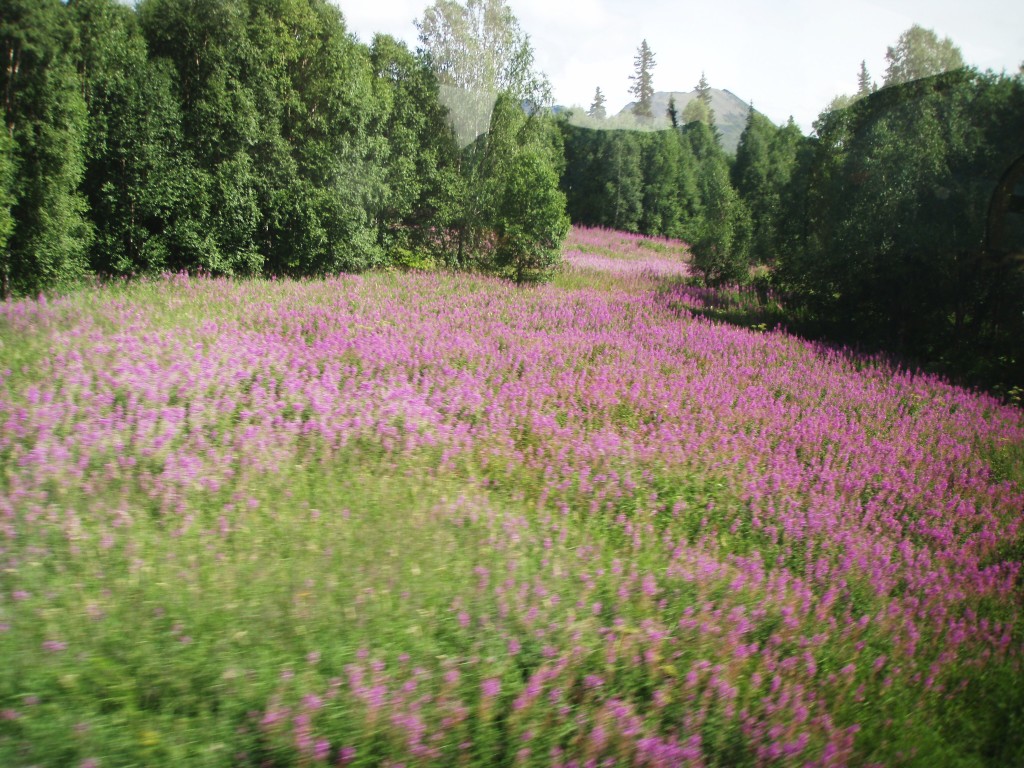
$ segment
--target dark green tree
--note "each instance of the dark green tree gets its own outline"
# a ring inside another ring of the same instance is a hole
[[[609,228],[637,232],[643,216],[644,184],[642,168],[641,135],[632,131],[611,132],[603,132],[600,163],[603,173],[599,176],[603,181],[603,203],[598,223]]]
[[[858,85],[857,96],[862,97],[866,96],[873,92],[875,88],[867,68],[865,60],[862,60],[858,76]]]
[[[680,138],[676,130],[663,130],[642,136],[643,208],[639,230],[646,234],[680,236],[685,218],[685,204],[682,198],[683,189],[680,184],[682,154]]]
[[[713,126],[715,122],[715,114],[712,105],[712,93],[704,72],[702,71],[701,77],[696,87],[696,98],[703,104],[707,111],[708,119],[707,117],[708,124]]]
[[[607,115],[606,110],[606,99],[600,87],[596,87],[595,93],[593,101],[588,112],[589,116],[596,119],[605,119]]]
[[[250,150],[258,143],[260,118],[252,92],[245,82],[254,53],[246,31],[248,5],[240,0],[141,0],[137,11],[151,56],[165,59],[171,64],[181,111],[182,140],[194,158],[194,164],[184,167],[183,191],[189,202],[189,213],[175,234],[175,252],[170,265],[178,269],[203,269],[216,274],[251,274],[262,270],[263,258],[256,241],[261,218],[258,197],[259,176]]]
[[[488,139],[488,162],[495,166],[488,176],[489,219],[495,235],[495,243],[488,265],[491,270],[518,283],[545,281],[560,261],[560,249],[570,225],[566,210],[566,200],[558,185],[560,168],[553,154],[562,152],[561,145],[550,141],[547,126],[523,114],[520,104],[507,95],[498,99]]]
[[[697,162],[697,182],[701,214],[699,220],[692,229],[693,268],[709,286],[745,282],[749,275],[749,252],[752,233],[752,224],[749,212],[730,182],[728,160],[712,128],[699,121],[687,125],[686,132]]]
[[[801,138],[799,130],[792,121],[781,130],[751,107],[731,171],[733,185],[750,212],[753,224],[752,253],[753,260],[770,264],[775,262],[779,246],[778,226],[783,215],[782,204],[783,191],[789,183],[796,161],[797,148]]]
[[[1018,128],[1024,118],[1024,89],[1019,80],[963,69],[886,88],[846,109],[825,113],[819,121],[804,210],[803,246],[780,252],[780,275],[798,310],[813,318],[834,337],[882,347],[940,367],[969,371],[972,377],[1004,379],[1009,370],[1024,381],[1024,368],[1013,350],[1024,330],[1020,294],[1021,277],[1009,261],[998,261],[985,255],[990,203],[995,185],[1024,148]]]
[[[8,174],[13,165],[14,180],[6,190],[15,194],[10,209],[13,226],[5,248],[0,254],[0,291],[5,296],[14,293],[27,293],[79,279],[86,271],[91,230],[86,217],[86,201],[78,190],[84,171],[84,148],[87,130],[86,110],[74,59],[78,41],[66,7],[58,0],[6,0],[0,19],[0,53],[3,57],[2,81],[7,139],[4,151]]]
[[[382,193],[373,212],[380,246],[399,263],[425,266],[424,257],[443,262],[449,257],[448,243],[439,234],[449,230],[462,199],[462,179],[458,172],[458,148],[445,111],[439,100],[437,80],[427,62],[414,56],[404,44],[386,35],[377,35],[373,40],[371,55],[378,108],[371,134],[387,138],[378,158],[385,172]]]
[[[636,97],[636,103],[632,111],[637,117],[648,119],[653,117],[652,103],[654,94],[653,81],[653,70],[656,65],[655,56],[645,38],[638,49],[634,61],[634,73],[629,79],[634,82],[628,91]]]
[[[256,144],[248,154],[261,169],[272,168],[278,180],[266,185],[266,170],[255,179],[260,211],[259,229],[268,244],[263,250],[271,271],[288,274],[326,274],[367,269],[385,263],[373,214],[384,204],[387,192],[382,156],[386,153],[386,136],[371,135],[371,124],[382,112],[375,95],[369,51],[351,40],[338,7],[325,0],[249,0],[248,39],[255,72],[265,73],[261,79],[249,78],[242,83],[252,93],[258,121],[255,127]]]
[[[681,125],[681,118],[674,95],[675,94],[670,95],[666,112],[668,118],[673,129],[678,129]]]
[[[176,232],[192,214],[182,181],[195,173],[194,164],[182,141],[180,112],[174,90],[172,70],[166,61],[150,58],[134,11],[114,0],[71,0],[68,5],[80,38],[78,64],[89,117],[85,176],[81,185],[89,201],[89,212],[96,231],[89,258],[92,270],[105,275],[160,271],[177,262]]]

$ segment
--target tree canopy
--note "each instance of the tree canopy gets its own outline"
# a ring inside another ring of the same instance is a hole
[[[965,65],[959,48],[947,37],[940,40],[935,32],[915,24],[902,34],[895,45],[887,49],[886,57],[887,67],[884,80],[884,86],[891,86],[957,69]]]

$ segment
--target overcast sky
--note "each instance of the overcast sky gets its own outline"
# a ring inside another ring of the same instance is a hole
[[[1017,0],[889,0],[885,3],[862,0],[715,0],[687,3],[676,0],[507,0],[523,31],[530,36],[538,65],[552,81],[556,103],[589,107],[597,85],[606,93],[610,114],[633,100],[628,91],[636,49],[645,38],[655,54],[654,89],[688,91],[696,85],[703,69],[711,86],[728,89],[779,124],[792,115],[806,133],[823,107],[837,94],[854,92],[861,59],[866,60],[870,75],[881,82],[886,48],[914,23],[933,29],[940,37],[948,36],[959,46],[967,63],[988,70],[1015,72],[1024,59],[1024,2]],[[416,47],[416,30],[413,23],[430,3],[425,0],[333,0],[341,7],[350,30],[368,44],[375,32],[386,32]]]

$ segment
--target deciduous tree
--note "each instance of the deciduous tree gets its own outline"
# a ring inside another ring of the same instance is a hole
[[[887,67],[884,80],[884,86],[891,86],[961,68],[965,65],[960,50],[948,36],[940,40],[934,31],[915,24],[902,34],[895,45],[888,48],[886,55]]]
[[[442,97],[452,114],[460,143],[465,145],[458,163],[465,187],[462,204],[453,222],[457,236],[456,263],[491,268],[519,280],[536,280],[548,275],[554,259],[550,243],[561,243],[566,233],[565,200],[557,185],[563,161],[560,135],[551,120],[538,109],[550,100],[550,88],[544,75],[535,69],[532,47],[504,0],[468,0],[466,6],[452,0],[437,0],[418,23],[421,44],[442,86]],[[511,190],[524,192],[530,184],[537,185],[520,206],[511,205]],[[536,253],[530,255],[529,240],[533,238]],[[559,206],[563,218],[554,215]],[[539,170],[546,163],[549,172]]]

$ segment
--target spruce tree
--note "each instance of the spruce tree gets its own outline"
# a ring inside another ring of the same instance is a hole
[[[712,106],[712,98],[711,89],[709,85],[704,72],[702,71],[701,77],[696,88],[697,99],[703,104],[706,109],[707,119],[707,124],[713,127],[715,120],[715,115]]]
[[[654,93],[652,69],[656,66],[655,57],[646,40],[643,40],[634,59],[635,73],[629,77],[634,82],[629,91],[638,99],[632,111],[638,118],[653,118],[652,102]]]
[[[674,95],[675,94],[670,95],[666,113],[674,130],[680,128],[680,115]]]
[[[600,87],[597,87],[595,93],[593,101],[588,112],[589,116],[596,119],[605,119],[607,115],[606,110],[606,99]]]
[[[858,86],[857,97],[865,97],[874,91],[874,87],[872,83],[870,75],[866,66],[866,61],[862,60],[860,70],[858,76]]]

